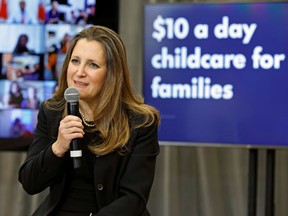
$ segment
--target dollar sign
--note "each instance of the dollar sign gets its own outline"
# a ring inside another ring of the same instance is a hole
[[[164,27],[162,26],[165,24],[165,20],[161,17],[163,16],[158,15],[158,16],[153,23],[153,26],[155,30],[152,34],[152,37],[158,41],[158,42],[162,42],[160,41],[165,37],[166,33],[166,31]]]

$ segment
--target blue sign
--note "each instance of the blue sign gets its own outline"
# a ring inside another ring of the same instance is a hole
[[[236,144],[274,146],[288,146],[288,3],[214,3],[212,4],[154,4],[144,5],[144,90],[145,102],[156,107],[161,112],[161,123],[159,131],[159,141],[198,143]]]

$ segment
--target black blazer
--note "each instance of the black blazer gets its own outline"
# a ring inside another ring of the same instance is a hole
[[[94,163],[94,173],[95,189],[99,210],[94,216],[146,216],[150,215],[146,207],[151,187],[153,182],[155,169],[156,157],[159,153],[158,132],[158,127],[155,122],[153,125],[133,130],[130,138],[128,144],[131,151],[127,151],[124,156],[120,156],[116,151],[107,155],[98,157],[95,154]],[[31,195],[36,194],[50,187],[50,192],[46,198],[33,215],[36,216],[42,216],[49,215],[57,205],[59,201],[64,188],[65,178],[65,164],[68,158],[60,158],[54,155],[51,146],[56,140],[57,136],[59,123],[61,119],[62,111],[53,111],[45,109],[42,104],[39,110],[38,117],[38,121],[33,141],[28,151],[27,157],[19,171],[19,180],[22,184],[25,191]]]

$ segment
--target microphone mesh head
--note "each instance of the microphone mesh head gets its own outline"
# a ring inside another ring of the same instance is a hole
[[[67,102],[76,102],[78,101],[80,97],[80,93],[79,92],[76,88],[72,87],[70,87],[66,89],[64,93],[64,97]]]

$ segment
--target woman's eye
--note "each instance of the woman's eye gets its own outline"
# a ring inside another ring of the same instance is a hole
[[[91,63],[90,66],[91,68],[95,68],[95,69],[100,67],[96,64],[95,63]]]
[[[71,59],[71,62],[74,64],[78,64],[79,62],[79,60],[77,59]]]

